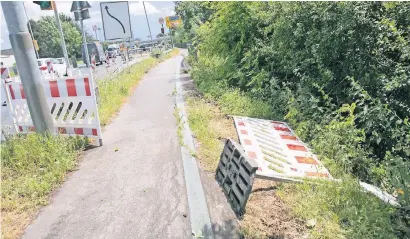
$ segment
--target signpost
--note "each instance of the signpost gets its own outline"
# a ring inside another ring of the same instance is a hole
[[[165,18],[166,24],[166,25],[169,29],[171,39],[172,43],[173,46],[174,44],[173,45],[172,33],[172,29],[174,29],[183,23],[180,16],[168,16]]]
[[[165,18],[166,22],[166,26],[171,29],[171,28],[175,28],[182,24],[182,20],[181,20],[180,16],[168,16]]]

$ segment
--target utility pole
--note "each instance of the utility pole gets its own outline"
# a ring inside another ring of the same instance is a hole
[[[64,56],[67,66],[68,68],[70,64],[66,47],[65,42],[64,35],[62,29],[60,20],[55,1],[54,1],[52,2],[55,16],[57,24],[58,29],[60,34],[60,39],[63,52]]]
[[[28,17],[24,3],[23,4],[25,13],[27,20],[30,33],[33,41],[35,40],[34,37],[32,30],[30,21]],[[39,57],[39,55],[36,48],[34,47],[35,52],[37,60]]]
[[[152,43],[153,40],[151,32],[149,23],[146,10],[145,3],[143,0],[143,5],[145,14],[148,27],[150,35],[151,41]]]
[[[37,60],[35,56],[34,47],[27,26],[27,19],[24,13],[24,7],[23,2],[15,1],[2,1],[1,4],[8,29],[10,42],[14,53],[17,66],[23,86],[29,110],[36,132],[43,134],[50,133],[55,135],[55,131],[46,97],[44,91]]]

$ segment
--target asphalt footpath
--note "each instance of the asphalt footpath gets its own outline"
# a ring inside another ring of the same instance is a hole
[[[173,58],[162,63],[147,73],[133,94],[121,109],[117,117],[103,130],[104,146],[86,151],[77,171],[73,172],[62,186],[55,193],[50,204],[42,209],[39,215],[26,230],[23,238],[174,238],[192,238],[186,189],[184,179],[184,173],[181,158],[181,149],[178,142],[176,121],[173,115],[174,109],[174,97],[172,93],[175,86],[175,72],[176,66],[179,62],[178,58]]]

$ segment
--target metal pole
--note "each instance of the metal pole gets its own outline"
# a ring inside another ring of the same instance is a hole
[[[54,12],[57,24],[57,25],[60,35],[61,46],[63,51],[64,57],[68,68],[70,66],[69,61],[68,55],[65,43],[64,35],[62,29],[60,20],[55,1],[53,1],[52,4],[53,4]]]
[[[44,92],[43,85],[36,57],[35,56],[34,48],[27,26],[27,19],[25,16],[23,2],[16,1],[12,2],[2,1],[1,3],[5,19],[8,27],[10,43],[11,43],[19,73],[23,86],[29,110],[36,132],[44,134],[49,133],[54,134],[55,131],[46,97]]]
[[[84,24],[83,25],[83,20],[80,20],[81,28],[82,32],[83,48],[86,60],[86,62],[85,62],[87,67],[90,67],[90,61],[89,57],[87,44],[86,40]]]
[[[152,43],[153,40],[151,32],[149,23],[146,10],[145,6],[145,2],[143,1],[144,10],[145,14],[148,27],[150,35],[151,41]]]
[[[34,41],[34,36],[32,31],[31,24],[26,11],[25,4],[23,3],[25,14],[27,19],[28,25],[32,40]],[[39,55],[36,48],[34,47],[35,52],[37,60],[39,57]]]
[[[172,35],[172,31],[170,27],[169,30],[171,40],[172,48],[174,48],[174,44]]]

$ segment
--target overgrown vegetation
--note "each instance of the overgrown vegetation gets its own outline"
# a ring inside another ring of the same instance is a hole
[[[178,2],[175,13],[182,16],[184,25],[175,32],[180,41],[191,41],[189,61],[192,68],[192,75],[200,91],[217,100],[225,114],[236,114],[288,121],[304,141],[308,143],[334,176],[344,178],[349,175],[381,187],[398,197],[402,207],[395,209],[373,203],[372,197],[359,191],[355,184],[347,182],[340,185],[325,185],[320,192],[309,185],[287,190],[292,196],[310,194],[303,203],[308,214],[310,208],[323,208],[325,214],[317,214],[319,224],[328,214],[334,218],[327,223],[334,222],[335,230],[320,226],[314,228],[311,237],[334,238],[340,237],[355,238],[393,237],[400,238],[410,237],[410,178],[408,173],[410,169],[410,127],[409,123],[410,109],[410,4],[403,2],[397,3],[375,2],[232,2]],[[335,187],[349,195],[361,195],[352,199],[335,196]],[[295,210],[295,215],[306,219],[300,210]],[[329,200],[316,200],[327,196]]]
[[[1,144],[1,176],[2,180],[1,203],[1,214],[2,234],[4,238],[17,238],[22,234],[24,229],[30,222],[36,214],[40,207],[49,203],[49,193],[62,182],[68,172],[74,169],[80,153],[88,145],[88,139],[77,137],[49,136],[42,136],[34,133],[26,135],[19,135],[11,138]],[[120,108],[123,103],[133,90],[146,72],[161,61],[177,55],[179,51],[176,49],[158,59],[149,58],[127,69],[112,80],[105,80],[98,82],[100,97],[100,106],[99,110],[101,125],[107,125],[109,121]]]
[[[30,134],[26,136],[17,136],[12,138],[1,144],[1,164],[2,190],[1,209],[2,234],[4,238],[17,238],[22,232],[21,230],[26,227],[40,206],[47,205],[49,198],[49,193],[64,180],[66,173],[75,167],[79,151],[83,150],[87,144],[86,140],[81,138],[53,137],[49,136],[45,137],[37,134]]]

